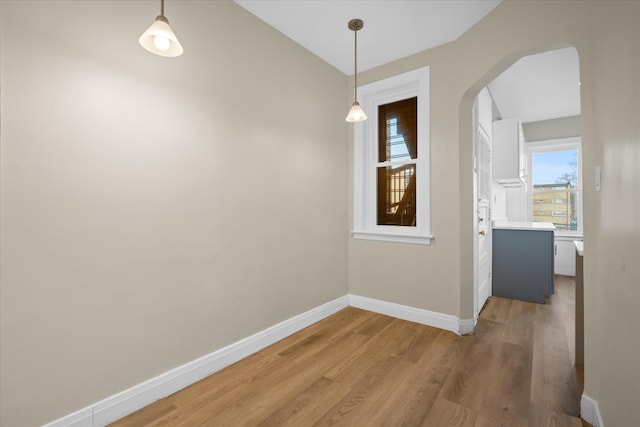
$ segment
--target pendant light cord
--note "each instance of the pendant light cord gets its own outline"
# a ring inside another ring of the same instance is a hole
[[[354,102],[357,102],[357,34],[358,30],[355,30],[354,33],[354,86]]]
[[[161,16],[164,16],[164,0],[161,0]]]
[[[363,28],[363,21],[360,19],[351,19],[348,24],[348,28],[354,32],[354,103],[358,102],[357,101],[357,42],[357,32]]]
[[[348,122],[358,122],[367,120],[367,116],[362,109],[358,101],[358,95],[357,91],[358,87],[358,71],[357,64],[358,66],[357,58],[358,54],[357,45],[357,31],[363,28],[363,21],[360,19],[351,19],[348,24],[348,28],[354,32],[354,96],[354,100],[345,120]]]

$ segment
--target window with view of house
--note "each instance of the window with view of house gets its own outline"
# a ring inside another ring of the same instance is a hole
[[[530,154],[532,218],[534,222],[552,222],[556,227],[558,234],[582,234],[582,219],[581,167],[580,138],[568,138],[560,140],[548,141],[529,144],[528,149]]]
[[[354,228],[351,235],[356,238],[426,244],[430,244],[429,189],[429,91],[429,66],[359,87],[360,104],[370,120],[354,124]]]

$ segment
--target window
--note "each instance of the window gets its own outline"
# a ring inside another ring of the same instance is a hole
[[[420,69],[369,84],[359,88],[360,104],[370,120],[354,124],[354,229],[351,234],[355,238],[425,244],[430,244],[429,191],[429,103],[428,99],[429,67]]]
[[[531,175],[531,209],[533,222],[551,222],[556,226],[558,234],[582,235],[581,160],[580,138],[567,138],[557,140],[529,143],[528,146]],[[546,210],[540,209],[543,204]]]
[[[377,187],[377,225],[415,226],[417,222],[416,213],[416,181],[417,137],[417,97],[378,106],[378,140]]]

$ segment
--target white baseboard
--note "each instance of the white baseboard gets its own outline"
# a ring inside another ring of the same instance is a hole
[[[459,335],[465,335],[470,334],[474,332],[477,321],[478,320],[470,319],[458,319],[459,325],[458,330],[456,333]]]
[[[182,389],[268,346],[296,332],[333,314],[349,305],[349,296],[343,296],[271,327],[214,352],[167,372],[133,387],[50,423],[44,427],[89,427],[104,426],[173,393]]]
[[[582,418],[589,423],[594,427],[604,427],[598,404],[596,400],[583,393],[581,399],[580,405],[581,415]]]
[[[82,409],[50,423],[43,427],[94,427],[93,418],[93,405],[90,406]]]
[[[468,319],[462,320],[454,316],[384,301],[350,294],[349,296],[349,305],[366,310],[413,322],[446,330],[462,335],[472,332],[475,325],[474,319]]]
[[[355,295],[346,295],[318,307],[296,316],[223,348],[160,375],[48,424],[44,427],[101,427],[132,413],[158,400],[176,392],[304,328],[325,318],[350,305],[354,307],[450,331],[462,335],[473,331],[475,323],[472,319],[462,320],[454,316],[444,314]],[[601,423],[597,425],[593,423],[595,427],[603,427]]]

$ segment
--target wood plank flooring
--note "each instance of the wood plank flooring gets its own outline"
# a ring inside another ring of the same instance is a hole
[[[483,309],[474,335],[461,337],[449,332],[353,308],[347,308],[187,388],[111,424],[115,427],[146,426],[194,427],[199,426],[324,426],[541,427],[587,427],[578,417],[581,387],[574,361],[573,337],[574,283],[571,277],[556,276],[556,294],[543,305],[492,297]]]

